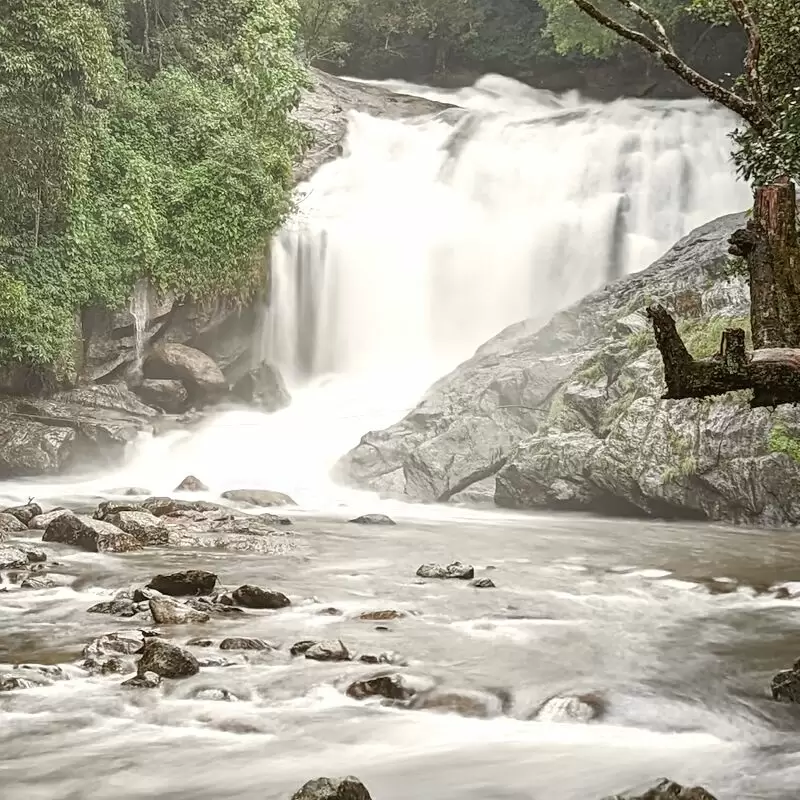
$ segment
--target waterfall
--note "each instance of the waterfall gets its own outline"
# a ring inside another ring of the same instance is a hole
[[[143,366],[145,338],[150,313],[149,302],[149,282],[148,278],[142,278],[135,283],[129,306],[129,311],[133,319],[134,329],[134,361],[132,365],[132,371],[136,374],[140,374]]]
[[[383,120],[356,113],[352,116],[343,157],[323,167],[300,191],[299,212],[273,244],[272,303],[264,337],[269,356],[297,381],[321,374],[371,375],[389,370],[444,372],[471,355],[479,345],[506,326],[527,317],[543,319],[609,281],[645,267],[692,228],[718,215],[747,207],[748,187],[736,181],[730,161],[730,115],[702,101],[667,102],[623,100],[608,104],[582,102],[575,94],[560,97],[493,76],[466,90],[443,92],[396,83],[395,88],[462,106],[416,123]]]

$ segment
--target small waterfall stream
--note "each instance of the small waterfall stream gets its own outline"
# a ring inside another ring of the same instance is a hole
[[[144,350],[146,330],[149,320],[150,311],[149,292],[150,286],[148,278],[143,278],[135,283],[129,306],[129,311],[133,319],[134,327],[135,351],[135,358],[130,370],[135,374],[141,374],[144,360]]]

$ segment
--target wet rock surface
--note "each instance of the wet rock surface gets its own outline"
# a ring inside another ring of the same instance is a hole
[[[156,624],[163,625],[200,624],[208,622],[210,617],[208,613],[196,610],[187,605],[166,597],[154,597],[149,600],[149,609]]]
[[[636,791],[622,795],[616,795],[604,800],[717,800],[711,794],[701,787],[685,787],[667,779],[662,779],[652,787],[642,792]]]
[[[351,523],[366,525],[381,525],[392,526],[397,524],[388,515],[373,513],[363,515],[350,520]]]
[[[454,562],[448,565],[434,564],[436,563],[424,564],[419,567],[416,573],[418,577],[437,579],[451,579],[470,580],[474,578],[474,567],[457,562]]]
[[[146,586],[164,595],[177,596],[187,596],[208,595],[213,592],[218,581],[216,574],[203,570],[187,570],[187,571],[156,575]]]
[[[197,660],[191,652],[172,643],[154,637],[150,637],[145,640],[137,667],[137,674],[140,678],[150,671],[163,678],[176,679],[191,677],[199,672],[200,666]]]
[[[363,783],[355,777],[349,776],[342,778],[320,778],[309,781],[292,795],[292,800],[372,800],[371,796]]]
[[[287,505],[297,505],[292,498],[285,494],[280,492],[265,490],[255,490],[240,489],[236,490],[227,490],[222,493],[221,497],[231,501],[253,506],[268,507]]]
[[[91,552],[108,552],[123,553],[141,549],[144,545],[136,537],[123,531],[110,523],[90,517],[71,514],[57,517],[50,522],[44,532],[42,541],[67,545]]]
[[[311,644],[303,653],[306,659],[317,661],[349,661],[353,656],[340,639],[335,641],[324,641]]]
[[[291,601],[283,593],[276,591],[264,589],[249,584],[240,586],[231,593],[231,598],[232,604],[251,609],[279,609],[287,607],[291,605]]]

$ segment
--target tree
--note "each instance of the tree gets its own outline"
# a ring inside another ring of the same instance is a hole
[[[745,229],[736,232],[731,239],[731,253],[746,260],[750,279],[752,332],[755,353],[745,353],[743,330],[732,329],[724,332],[718,356],[701,362],[692,358],[679,336],[672,318],[660,304],[648,309],[664,364],[668,398],[702,397],[752,387],[754,406],[800,401],[800,346],[800,250],[797,237],[795,179],[800,173],[800,7],[795,0],[724,0],[703,0],[706,11],[728,12],[743,29],[748,44],[742,77],[731,90],[697,72],[677,53],[662,21],[649,9],[632,0],[607,1],[629,14],[624,22],[593,0],[571,0],[577,8],[608,30],[646,50],[702,94],[736,113],[744,124],[734,133],[736,162],[740,172],[755,183],[753,214]]]

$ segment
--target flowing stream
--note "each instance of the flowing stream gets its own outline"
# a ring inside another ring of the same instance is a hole
[[[279,800],[316,775],[356,774],[366,782],[375,800],[592,800],[667,775],[684,783],[702,783],[722,800],[788,800],[796,798],[800,772],[800,712],[768,698],[769,677],[799,657],[797,602],[764,590],[800,579],[800,548],[787,533],[401,504],[332,485],[328,468],[366,431],[398,420],[430,384],[505,326],[524,318],[542,319],[615,277],[641,269],[697,224],[747,205],[747,190],[734,179],[727,155],[730,119],[702,102],[620,102],[604,105],[539,92],[490,76],[471,89],[445,93],[397,83],[392,88],[461,106],[437,117],[403,124],[354,114],[343,157],[325,166],[301,191],[300,211],[273,246],[271,309],[265,312],[260,348],[287,374],[295,398],[290,408],[272,415],[240,410],[222,412],[195,429],[141,442],[114,473],[0,485],[0,501],[38,500],[84,508],[128,485],[167,495],[184,475],[194,473],[209,485],[209,500],[227,488],[260,487],[289,492],[298,502],[289,552],[269,555],[153,548],[120,557],[53,549],[60,586],[36,591],[0,585],[0,663],[71,664],[90,638],[137,622],[85,612],[91,605],[156,574],[184,568],[210,568],[229,587],[249,582],[285,591],[293,606],[171,630],[172,638],[255,636],[283,645],[277,652],[249,652],[154,691],[122,690],[119,676],[86,676],[69,666],[70,680],[0,695],[0,797],[4,800]],[[400,670],[480,699],[496,712],[485,719],[428,710],[403,710],[347,698],[347,682],[376,672],[368,663],[320,663],[288,657],[287,647],[298,640],[339,638],[357,653],[397,652],[409,663]],[[414,575],[421,562],[466,561],[497,587],[477,590],[460,581],[422,581]],[[588,722],[571,719],[561,700],[537,716],[545,700],[580,696],[593,696],[604,713]],[[390,512],[397,527],[364,527],[345,522],[358,512]],[[359,613],[389,609],[407,613],[383,624],[359,619]],[[200,699],[198,691],[225,689],[236,701]]]

